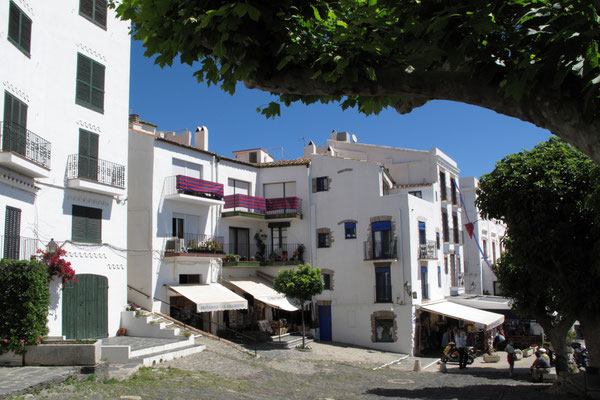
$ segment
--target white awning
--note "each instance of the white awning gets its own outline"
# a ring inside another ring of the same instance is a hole
[[[245,292],[252,295],[255,299],[275,308],[287,311],[296,311],[300,309],[292,304],[290,300],[283,294],[276,291],[267,283],[255,277],[249,277],[245,278],[232,278],[226,281]]]
[[[504,311],[511,310],[510,300],[506,298],[496,296],[482,295],[461,295],[459,296],[451,296],[446,298],[448,301],[459,304],[483,310],[500,310]]]
[[[241,309],[247,309],[248,305],[247,300],[221,285],[216,283],[204,285],[186,285],[168,286],[169,289],[185,297],[191,301],[197,304],[197,312],[202,312],[219,311]]]
[[[501,314],[494,313],[446,301],[436,303],[419,305],[420,309],[456,319],[484,325],[486,330],[491,329],[502,324],[504,321],[504,316]]]

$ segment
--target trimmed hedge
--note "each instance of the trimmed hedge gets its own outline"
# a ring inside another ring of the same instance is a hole
[[[49,279],[46,265],[37,261],[22,261],[2,259],[0,265],[0,354],[11,350],[22,354],[25,345],[34,345],[40,342],[41,338],[48,333],[47,319],[50,302]]]

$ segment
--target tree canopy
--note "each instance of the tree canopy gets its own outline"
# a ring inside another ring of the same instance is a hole
[[[480,106],[530,122],[562,137],[600,162],[600,78],[599,52],[600,26],[600,0],[422,0],[283,0],[279,1],[173,0],[110,0],[122,19],[131,20],[133,37],[144,42],[147,56],[155,56],[159,66],[171,65],[179,56],[182,63],[199,65],[195,74],[199,82],[220,85],[223,90],[234,94],[237,82],[278,95],[278,100],[261,110],[268,116],[279,114],[280,104],[327,102],[338,102],[342,108],[353,107],[366,114],[376,113],[389,106],[404,114],[432,99],[452,100]]]
[[[556,311],[567,321],[579,320],[582,324],[594,365],[600,365],[600,334],[599,330],[600,300],[597,295],[597,289],[600,284],[600,272],[596,248],[600,242],[597,220],[600,210],[597,206],[597,192],[600,185],[598,178],[599,167],[586,156],[560,139],[553,138],[530,150],[507,156],[496,164],[494,171],[481,177],[476,203],[483,218],[494,218],[503,220],[507,226],[506,234],[508,238],[506,249],[496,270],[503,290],[507,296],[513,298],[517,307],[546,319],[551,318]],[[561,322],[551,320],[545,323],[549,326]]]

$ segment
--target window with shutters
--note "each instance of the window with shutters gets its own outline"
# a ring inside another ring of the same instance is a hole
[[[101,230],[102,210],[100,209],[74,205],[72,207],[72,240],[76,242],[97,243],[101,243]]]
[[[76,97],[76,103],[83,106],[102,113],[104,108],[104,95],[105,73],[105,66],[83,55],[78,53],[77,66]]]
[[[20,235],[21,211],[22,210],[8,206],[6,208],[5,220],[4,247],[3,258],[8,259],[19,259],[20,249]]]
[[[26,130],[27,122],[27,113],[28,109],[27,105],[9,93],[5,91],[4,114],[3,120],[2,151],[13,151],[22,155],[26,155],[26,144],[27,134]]]
[[[32,26],[32,20],[12,1],[10,3],[9,18],[8,40],[12,43],[27,56],[30,57],[31,34]]]
[[[80,15],[84,17],[104,29],[106,29],[107,23],[107,0],[80,0],[80,4],[79,11]]]

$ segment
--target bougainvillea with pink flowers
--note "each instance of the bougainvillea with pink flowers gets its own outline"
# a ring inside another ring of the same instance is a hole
[[[61,279],[63,284],[75,279],[75,270],[71,268],[71,263],[62,258],[68,253],[62,248],[58,246],[55,252],[52,253],[47,250],[44,251],[40,250],[37,251],[42,254],[42,262],[47,265],[49,278],[51,279],[57,277]]]

